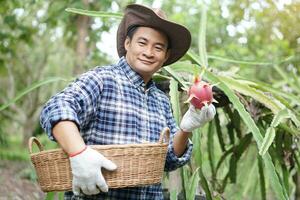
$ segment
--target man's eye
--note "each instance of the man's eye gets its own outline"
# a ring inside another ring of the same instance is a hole
[[[158,51],[162,51],[164,49],[161,47],[157,46],[154,48]]]
[[[145,42],[140,42],[142,41],[138,42],[138,44],[142,46],[145,45]]]

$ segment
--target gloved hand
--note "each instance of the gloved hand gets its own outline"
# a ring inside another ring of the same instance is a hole
[[[185,131],[186,132],[191,132],[197,128],[201,127],[206,123],[212,120],[214,117],[216,113],[216,112],[215,108],[213,104],[207,105],[207,104],[200,109],[197,109],[191,104],[189,108],[182,118],[180,125],[181,130]]]
[[[103,176],[101,172],[101,168],[103,167],[108,170],[114,170],[118,167],[114,163],[106,158],[101,154],[95,150],[88,147],[83,152],[73,157],[70,157],[70,161],[73,177],[73,192],[75,195],[79,195],[81,189],[84,194],[89,195],[97,194],[101,191],[106,192],[108,191],[108,187]]]

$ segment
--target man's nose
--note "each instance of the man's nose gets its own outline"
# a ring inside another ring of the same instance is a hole
[[[143,53],[145,53],[143,54],[147,57],[153,57],[154,56],[153,49],[153,48],[149,46],[145,48]]]

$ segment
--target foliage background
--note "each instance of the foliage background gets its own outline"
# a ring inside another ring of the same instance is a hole
[[[250,81],[257,84],[255,87],[273,95],[298,117],[300,97],[299,58],[300,48],[300,2],[296,0],[292,1],[271,0],[255,1],[251,0],[223,1],[209,0],[203,1],[197,0],[181,1],[177,0],[165,1],[107,1],[70,0],[64,1],[20,0],[2,1],[0,9],[0,131],[0,155],[2,159],[28,159],[27,153],[14,147],[17,143],[23,150],[30,136],[43,134],[38,123],[38,118],[42,105],[54,94],[66,85],[73,77],[97,65],[104,65],[117,61],[114,37],[119,19],[115,17],[89,17],[66,12],[67,7],[107,12],[120,13],[127,3],[138,3],[162,7],[171,20],[184,24],[192,33],[192,44],[191,51],[200,56],[205,54],[208,58],[198,65],[202,66],[204,62],[208,62],[207,69],[215,75]],[[200,185],[196,184],[197,193],[209,192],[213,198],[236,199],[270,199],[279,198],[270,185],[270,180],[263,172],[263,165],[255,141],[249,136],[251,132],[238,116],[235,110],[230,106],[218,108],[218,120],[203,129],[194,140],[198,141],[195,146],[201,150],[201,161],[197,161],[197,156],[192,160],[199,164],[192,164],[168,177],[183,177],[171,186],[170,194],[179,193],[182,187],[186,197],[191,188],[186,186],[200,180]],[[269,151],[278,174],[291,199],[300,199],[299,152],[299,131],[289,119],[281,123],[274,139],[268,141],[272,143]],[[249,94],[240,99],[264,135],[274,115],[254,98]],[[200,24],[203,4],[207,7],[205,41],[199,35],[205,26]],[[182,66],[190,66],[189,62],[196,63],[189,54],[183,60]],[[179,120],[184,106],[174,113]],[[222,134],[223,144],[218,135],[218,129],[224,130]],[[180,96],[184,100],[184,93],[179,93],[177,99],[181,106]],[[243,148],[239,151],[225,151],[232,148]],[[217,174],[217,165],[221,160],[220,169]],[[204,73],[205,77],[211,80],[209,73]],[[55,144],[49,144],[44,140],[45,145],[55,146]],[[231,163],[239,163],[233,168]],[[162,75],[170,74],[163,70]],[[230,178],[226,177],[228,169]],[[209,190],[205,189],[206,182]],[[176,73],[181,76],[180,70]],[[165,185],[168,186],[168,178]]]

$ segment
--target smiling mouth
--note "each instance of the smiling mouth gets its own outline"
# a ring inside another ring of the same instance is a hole
[[[154,62],[149,61],[140,59],[140,61],[144,64],[150,65],[154,63]]]

